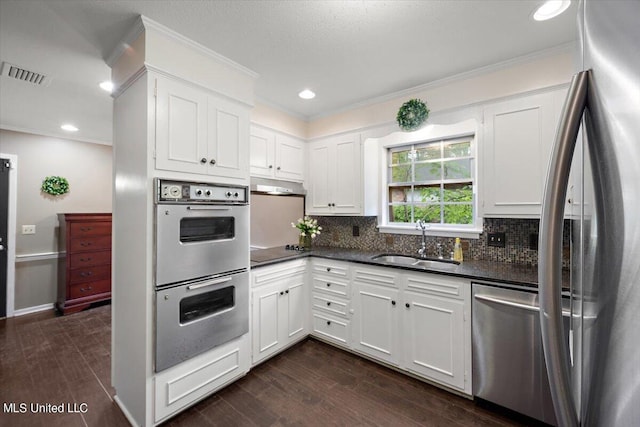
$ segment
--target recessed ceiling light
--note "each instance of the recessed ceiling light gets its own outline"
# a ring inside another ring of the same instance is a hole
[[[114,85],[111,81],[104,81],[99,84],[99,86],[100,88],[110,93],[113,91]]]
[[[536,10],[533,16],[534,20],[539,21],[544,21],[555,17],[567,10],[570,5],[570,0],[547,0]]]
[[[298,96],[303,99],[313,99],[316,95],[314,92],[309,89],[305,89],[300,92],[299,92]]]
[[[62,126],[61,124],[61,129],[71,132],[75,132],[79,130],[77,127],[71,124],[63,124]]]

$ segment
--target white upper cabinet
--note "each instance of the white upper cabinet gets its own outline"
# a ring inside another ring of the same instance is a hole
[[[305,143],[301,140],[286,135],[280,134],[271,130],[253,125],[255,126],[251,126],[250,137],[250,176],[301,182],[304,180],[304,175]]]
[[[482,190],[483,197],[481,208],[485,217],[540,217],[543,190],[548,165],[564,96],[566,91],[563,89],[550,92],[525,96],[489,105],[484,108],[484,132],[482,166],[483,173]]]
[[[248,148],[249,111],[247,106],[214,95],[183,83],[159,77],[156,81],[157,86],[156,103],[156,169],[233,178],[244,180],[248,178],[249,165]]]
[[[358,215],[362,214],[362,177],[361,168],[362,158],[360,138],[359,134],[348,134],[317,141],[310,143],[308,154],[309,175],[308,180],[307,213],[311,215],[328,215],[345,214]]]

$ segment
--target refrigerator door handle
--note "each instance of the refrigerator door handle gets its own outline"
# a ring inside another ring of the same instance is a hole
[[[569,369],[569,359],[565,348],[563,332],[561,289],[562,285],[561,271],[562,267],[562,235],[564,208],[571,163],[583,114],[587,104],[587,94],[590,71],[582,71],[573,76],[563,110],[554,144],[545,187],[539,234],[539,264],[538,271],[541,332],[548,377],[557,420],[560,427],[579,426],[575,403],[572,396]]]

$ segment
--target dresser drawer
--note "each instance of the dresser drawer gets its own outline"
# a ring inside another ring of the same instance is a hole
[[[81,298],[97,294],[106,293],[111,291],[111,282],[109,278],[105,280],[101,280],[90,282],[75,284],[69,286],[70,299]]]
[[[88,237],[84,238],[72,239],[69,243],[68,247],[70,252],[75,253],[73,252],[90,251],[104,249],[111,249],[111,238],[110,234],[105,236]]]
[[[70,283],[71,285],[93,281],[104,280],[110,280],[111,276],[111,265],[109,264],[107,265],[97,266],[82,268],[74,270],[70,270],[69,275]]]
[[[69,227],[70,233],[71,238],[77,238],[108,235],[111,235],[111,231],[112,227],[111,222],[103,222],[71,223]]]
[[[107,251],[91,252],[81,252],[73,254],[69,256],[70,266],[71,269],[85,268],[98,265],[102,265],[111,264],[111,251],[105,250]]]

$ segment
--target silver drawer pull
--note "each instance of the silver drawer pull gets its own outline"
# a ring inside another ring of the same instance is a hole
[[[196,284],[186,286],[188,290],[194,290],[210,286],[216,285],[227,282],[232,280],[232,277],[223,277],[225,278],[216,279]]]

